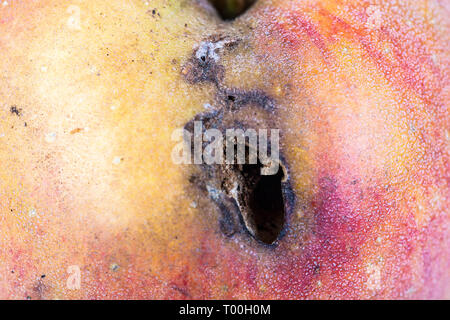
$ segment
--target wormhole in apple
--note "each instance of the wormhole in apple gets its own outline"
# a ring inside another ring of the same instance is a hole
[[[285,175],[283,166],[279,167],[277,173],[273,175],[261,175],[262,164],[258,160],[258,164],[244,164],[239,168],[242,179],[240,190],[237,201],[247,230],[258,240],[267,244],[272,244],[278,239],[284,226],[285,218],[285,209],[282,186],[283,181],[285,181]]]
[[[226,165],[215,168],[219,171],[216,175],[220,180],[220,186],[224,193],[234,200],[237,206],[236,214],[238,215],[244,229],[255,239],[265,244],[272,245],[281,238],[285,227],[286,217],[286,208],[290,208],[289,203],[285,204],[285,198],[289,200],[290,185],[286,168],[282,160],[280,160],[275,168],[276,172],[271,175],[264,175],[262,169],[269,164],[264,164],[258,156],[254,164],[250,159],[251,150],[248,144],[245,144],[245,161],[242,165],[235,161],[233,165]],[[218,204],[223,207],[226,205],[229,209],[234,209],[228,204],[229,200],[221,199]]]
[[[208,0],[216,9],[221,18],[225,20],[232,20],[238,17],[247,11],[257,0]]]

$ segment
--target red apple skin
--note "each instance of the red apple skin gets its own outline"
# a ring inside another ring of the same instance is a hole
[[[297,150],[291,154],[291,163],[302,163],[312,171],[308,198],[310,206],[305,214],[314,222],[312,235],[304,249],[295,254],[290,263],[282,263],[275,270],[286,270],[291,281],[299,284],[297,292],[285,291],[288,297],[341,298],[439,298],[448,296],[449,274],[449,191],[448,186],[449,116],[448,39],[448,20],[439,14],[449,12],[442,3],[417,2],[403,6],[390,1],[324,1],[293,3],[279,1],[273,10],[261,10],[267,24],[262,27],[261,44],[268,33],[293,51],[277,55],[281,62],[285,56],[294,57],[295,83],[297,90],[283,118],[291,127],[304,128],[301,134],[293,133],[286,144],[303,149],[308,155],[304,158]],[[299,181],[306,175],[296,166],[293,170]],[[315,268],[319,268],[321,276],[314,275]],[[275,49],[272,55],[282,51]]]
[[[449,20],[450,9],[444,1],[347,1],[341,0],[261,1],[232,24],[230,33],[244,35],[249,49],[224,55],[225,86],[258,88],[273,96],[278,104],[273,116],[282,132],[282,146],[295,196],[295,208],[287,218],[285,234],[274,246],[262,245],[243,232],[228,239],[219,230],[216,207],[210,200],[192,190],[188,181],[195,169],[170,163],[170,132],[190,120],[214,94],[212,86],[187,84],[173,58],[183,62],[190,58],[192,48],[222,25],[189,1],[181,2],[189,12],[156,1],[154,6],[162,14],[157,23],[142,2],[131,0],[132,7],[121,2],[80,4],[82,14],[92,28],[75,36],[58,23],[67,18],[68,1],[47,1],[36,2],[18,1],[0,10],[0,66],[5,76],[0,79],[0,97],[6,104],[1,116],[8,141],[1,141],[0,204],[0,297],[11,299],[130,299],[444,299],[450,297],[449,180]],[[68,266],[79,265],[82,278],[80,290],[67,289]],[[86,60],[99,68],[100,77],[76,76],[73,71],[87,69]],[[10,115],[10,105],[25,106],[21,117]],[[77,58],[60,59],[64,50],[73,50]],[[61,127],[54,145],[47,133]],[[185,22],[190,25],[185,39],[178,35]],[[124,156],[118,167],[111,164],[115,155]],[[40,67],[49,64],[49,75],[42,76]],[[119,111],[110,111],[112,102],[121,104]],[[85,92],[83,105],[74,99]],[[113,61],[103,55],[109,49],[114,57]],[[162,88],[170,88],[172,96],[160,92]],[[59,57],[52,65],[46,57]],[[194,12],[200,17],[191,21]],[[148,75],[156,70],[158,77]],[[217,27],[203,28],[209,23]]]

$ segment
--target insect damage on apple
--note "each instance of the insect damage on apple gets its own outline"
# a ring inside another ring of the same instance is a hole
[[[282,237],[287,227],[287,222],[294,205],[295,198],[290,181],[287,166],[281,153],[277,163],[278,168],[274,175],[262,175],[261,170],[265,164],[259,156],[257,162],[240,164],[237,160],[230,164],[199,164],[200,172],[196,184],[202,188],[217,206],[220,212],[219,226],[224,235],[231,236],[240,230],[244,230],[261,243],[275,245]],[[202,135],[206,130],[213,129],[218,130],[225,135],[227,130],[231,128],[237,128],[243,131],[250,129],[257,131],[261,129],[276,128],[276,104],[273,98],[259,88],[247,90],[236,88],[227,88],[223,82],[225,71],[224,67],[220,64],[220,55],[222,50],[231,50],[239,44],[240,40],[232,40],[219,36],[215,36],[210,40],[202,42],[195,50],[181,72],[188,83],[195,84],[213,83],[216,88],[216,96],[212,111],[198,114],[184,126],[186,130],[194,134],[194,122],[201,122],[203,127]],[[245,158],[248,159],[251,149],[250,145],[246,143],[245,148]],[[225,153],[226,141],[223,145]]]
[[[192,84],[201,83],[214,83],[217,87],[223,79],[224,73],[224,67],[219,64],[219,51],[226,50],[232,50],[240,41],[241,39],[225,37],[220,35],[218,36],[214,36],[202,42],[195,51],[192,56],[185,65],[182,70],[182,72],[188,82]]]

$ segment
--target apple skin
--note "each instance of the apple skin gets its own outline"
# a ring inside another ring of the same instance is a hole
[[[396,1],[261,1],[236,21],[224,25],[203,1],[103,1],[75,2],[58,0],[14,1],[0,9],[0,102],[0,298],[15,299],[345,299],[450,298],[449,179],[449,77],[449,7],[442,1],[426,1],[401,4]],[[218,99],[213,83],[189,83],[183,75],[185,64],[201,42],[218,33],[241,39],[237,49],[221,53],[220,61],[224,69],[224,87],[262,90],[276,101],[276,110],[270,116],[283,134],[281,143],[295,197],[295,208],[286,220],[285,235],[273,246],[262,245],[243,231],[228,238],[220,232],[216,205],[188,181],[199,172],[196,167],[175,165],[171,160],[173,130],[181,127]],[[81,288],[73,290],[67,287],[68,267],[76,265],[81,269]]]

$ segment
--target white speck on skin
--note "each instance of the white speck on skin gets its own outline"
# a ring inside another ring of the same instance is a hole
[[[233,187],[230,192],[232,196],[236,199],[238,198],[237,192],[238,190],[238,183],[236,182],[234,182]]]
[[[379,7],[380,6],[372,5],[366,9],[366,13],[368,16],[367,22],[366,23],[366,27],[370,29],[371,30],[380,29],[382,25],[382,13]]]
[[[415,288],[411,286],[405,293],[407,296],[410,296],[416,292],[416,289]]]
[[[122,159],[121,157],[117,156],[115,158],[114,156],[113,163],[113,164],[117,165],[121,163]]]
[[[30,209],[28,213],[29,217],[33,217],[36,216],[37,212],[36,213],[36,209],[32,208],[33,209]]]
[[[0,134],[0,138],[5,137],[5,135],[6,134],[2,133]]]
[[[206,109],[209,110],[213,108],[213,106],[211,104],[207,103],[206,102],[203,106],[205,110]]]
[[[209,42],[202,42],[196,52],[196,58],[200,60],[203,60],[204,58],[209,56],[211,58],[216,62],[219,60],[219,56],[216,52],[216,50],[223,48],[223,45],[227,42],[224,40],[215,43]]]
[[[218,200],[219,198],[220,192],[216,189],[213,187],[209,185],[206,186],[206,187],[209,194],[214,200]]]
[[[436,55],[437,54],[432,54],[431,57],[431,59],[434,64],[438,64],[438,59]]]
[[[8,4],[7,0],[6,2],[5,0],[2,4],[3,6],[7,6]]]
[[[48,71],[48,67],[46,66],[41,66],[40,70],[42,71],[40,72],[47,72]]]
[[[442,207],[441,197],[440,194],[436,193],[432,199],[430,201],[432,208],[435,208],[440,210]]]
[[[91,74],[98,74],[98,70],[96,66],[93,65],[89,67],[89,70]]]
[[[366,270],[367,275],[368,273],[368,278],[366,282],[366,286],[371,290],[379,290],[381,287],[381,270],[380,265],[376,264],[368,263]]]
[[[193,202],[191,202],[190,206],[193,208],[197,208],[197,204],[194,200]]]
[[[279,85],[278,85],[275,87],[275,91],[277,95],[281,95],[283,92],[283,88]]]
[[[49,143],[52,143],[56,141],[56,133],[54,132],[50,132],[52,133],[48,133],[45,138],[45,141]]]

